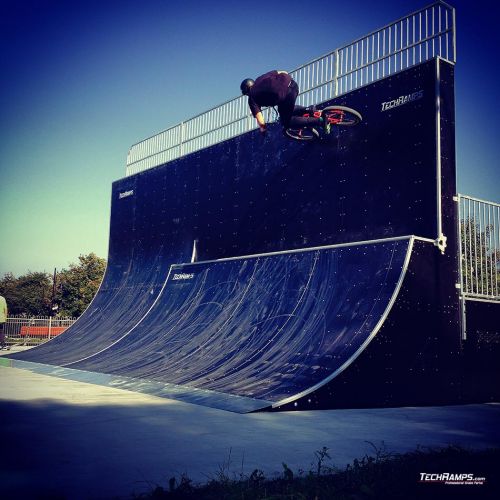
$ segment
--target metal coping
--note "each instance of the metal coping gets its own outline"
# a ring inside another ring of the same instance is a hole
[[[429,243],[436,244],[436,241],[431,239],[411,235],[402,236],[389,238],[351,242],[321,246],[279,251],[265,253],[231,257],[211,260],[175,264],[171,265],[171,269],[177,269],[182,267],[200,264],[206,264],[240,260],[262,258],[290,254],[302,253],[339,248],[344,248],[348,247],[384,243],[396,241],[413,239]]]

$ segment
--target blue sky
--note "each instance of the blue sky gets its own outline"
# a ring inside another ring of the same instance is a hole
[[[3,1],[0,22],[1,61],[0,99],[0,277],[4,272],[49,271],[77,261],[79,255],[92,252],[107,257],[111,182],[124,177],[127,151],[133,143],[236,96],[241,79],[275,68],[292,69],[428,4],[430,2],[387,0],[375,3],[368,0],[269,1],[265,3],[204,0],[97,1],[92,0],[15,2]],[[500,112],[498,78],[496,46],[497,28],[487,9],[476,9],[473,2],[462,0],[450,3],[457,8],[457,66],[456,71],[458,192],[500,202],[500,145],[497,121]]]

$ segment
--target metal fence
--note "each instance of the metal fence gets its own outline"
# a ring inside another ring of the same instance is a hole
[[[459,244],[461,273],[461,288],[463,296],[489,300],[500,300],[500,204],[477,199],[469,196],[459,195],[457,200],[459,204],[459,211],[460,239]]]
[[[455,40],[455,9],[440,1],[409,15],[307,64],[291,72],[301,91],[297,102],[302,105],[318,104],[438,56],[453,63],[456,59]],[[256,125],[249,112],[246,97],[240,96],[138,143],[132,146],[128,154],[126,172],[127,176],[165,163],[254,129]],[[274,120],[267,109],[266,118],[268,122]]]
[[[75,322],[77,318],[56,318],[45,316],[28,317],[24,315],[18,316],[8,316],[4,329],[7,344],[12,345],[17,345],[32,346],[41,344],[60,334]]]

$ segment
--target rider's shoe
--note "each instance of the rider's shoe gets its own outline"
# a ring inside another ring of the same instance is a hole
[[[330,134],[331,130],[331,124],[326,117],[322,117],[323,124],[323,128],[324,132],[326,135]]]
[[[317,112],[316,107],[315,105],[310,105],[305,108],[305,113],[307,113],[310,117],[314,117],[315,113]]]

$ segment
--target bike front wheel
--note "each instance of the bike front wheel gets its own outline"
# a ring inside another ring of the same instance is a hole
[[[319,132],[313,127],[304,127],[302,128],[289,128],[285,130],[285,134],[289,137],[296,140],[303,141],[310,141],[319,138]]]
[[[362,117],[359,112],[351,108],[343,106],[329,106],[322,110],[324,119],[333,125],[340,126],[354,126],[358,124],[362,121]]]

